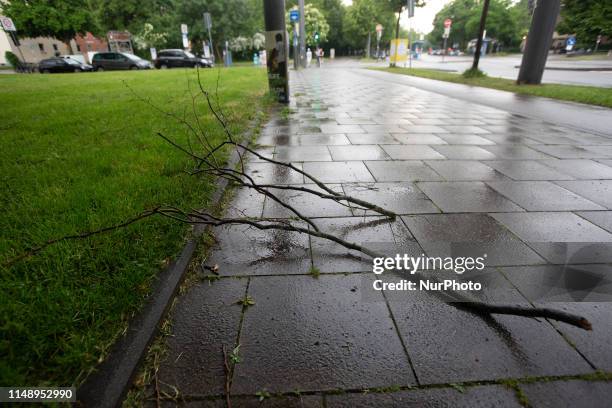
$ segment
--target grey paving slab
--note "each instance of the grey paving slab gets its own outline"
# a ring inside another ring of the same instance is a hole
[[[422,160],[441,159],[445,159],[444,156],[432,149],[432,147],[424,145],[384,145],[383,148],[388,155],[395,160]]]
[[[384,125],[378,124],[376,125],[360,125],[360,126],[364,132],[371,133],[404,133],[408,131],[398,125],[390,125],[392,124]],[[360,133],[358,132],[346,132],[349,133]]]
[[[511,265],[530,265],[546,263],[540,256],[494,219],[486,214],[434,214],[432,215],[404,216],[402,218],[408,228],[428,256],[464,256],[481,257],[486,254],[486,265],[490,266]]]
[[[433,160],[431,161],[426,161],[426,164],[434,169],[439,174],[449,181],[474,181],[497,180],[509,180],[504,175],[488,166],[478,161],[460,160],[453,160],[437,161]]]
[[[225,212],[226,216],[231,217],[261,217],[263,212],[263,208],[265,197],[256,191],[250,188],[238,188],[233,193],[233,197]]]
[[[323,133],[363,133],[366,131],[359,125],[350,125],[328,124],[324,124],[320,126]]]
[[[342,134],[334,134],[317,133],[313,134],[293,135],[267,136],[263,136],[258,139],[258,144],[263,145],[290,146],[340,145],[348,145],[350,143],[346,136]]]
[[[350,216],[352,215],[351,209],[346,206],[341,204],[336,201],[323,198],[311,193],[294,190],[279,189],[271,188],[270,191],[277,197],[297,211],[303,216],[317,218],[317,217]],[[268,197],[265,202],[263,214],[264,217],[279,218],[286,218],[295,217],[296,214],[276,201]],[[328,194],[315,184],[301,184],[294,187],[300,187],[326,194]],[[343,192],[342,187],[338,184],[327,184],[328,187],[337,192]]]
[[[564,136],[560,133],[549,134],[536,131],[525,133],[532,139],[539,143],[537,144],[554,145],[575,145],[577,144],[576,140],[568,137]]]
[[[539,142],[529,138],[525,136],[513,134],[489,134],[481,136],[499,145],[512,145],[516,144],[520,145],[523,144],[528,145],[535,144],[539,143]]]
[[[448,129],[439,126],[429,125],[401,125],[401,128],[410,133],[449,133]],[[473,133],[472,131],[468,133]]]
[[[331,163],[321,162],[310,162],[304,163],[304,171],[321,181],[325,183],[363,182],[371,182],[375,181],[372,175],[363,162],[359,161],[348,161],[346,162],[335,162]]]
[[[521,384],[520,387],[525,394],[529,402],[530,406],[537,408],[571,408],[579,406],[593,408],[605,408],[610,406],[610,397],[612,394],[612,382],[596,381],[569,380],[565,381],[538,382],[530,384]]]
[[[501,159],[516,160],[525,160],[546,159],[550,159],[550,156],[537,151],[530,148],[526,146],[514,145],[497,145],[495,146],[483,146],[483,150],[484,149],[492,153],[497,157]]]
[[[494,169],[515,180],[570,180],[574,178],[570,176],[543,164],[537,161],[523,160],[498,160],[494,161],[485,161],[482,163]]]
[[[357,184],[344,184],[343,187],[346,194],[353,197],[370,202],[390,211],[401,214],[438,213],[439,209],[412,183],[359,183]],[[364,210],[355,208],[352,213],[357,216],[368,215],[377,215],[372,210]]]
[[[529,212],[527,213],[504,213],[492,214],[493,217],[504,225],[526,242],[612,242],[612,234],[589,222],[575,214],[567,212]]]
[[[387,133],[358,133],[356,134],[347,134],[347,137],[353,145],[361,145],[384,144],[399,144],[399,141],[394,138],[391,134]]]
[[[605,208],[567,190],[547,181],[492,181],[486,183],[491,187],[522,207],[529,211],[563,211],[586,210],[604,210]]]
[[[506,198],[482,182],[421,182],[416,185],[444,212],[502,212],[523,211],[523,209]]]
[[[225,385],[224,362],[222,351],[223,346],[233,350],[238,334],[241,315],[241,306],[236,304],[237,299],[243,298],[246,291],[247,280],[218,280],[212,284],[201,283],[194,286],[184,295],[179,297],[173,312],[172,335],[166,339],[167,353],[161,362],[158,373],[161,390],[173,395],[175,391],[171,386],[176,387],[182,395],[216,395],[223,394]]]
[[[344,125],[362,125],[371,124],[375,124],[379,123],[372,118],[363,116],[361,117],[351,117],[337,118],[337,120],[336,118],[337,124]]]
[[[612,209],[612,180],[602,180],[590,181],[579,180],[575,181],[558,181],[557,184],[592,201],[601,205],[608,209]]]
[[[308,236],[294,232],[274,230],[259,230],[243,225],[219,227],[215,231],[216,243],[208,260],[206,261],[207,265],[217,264],[219,268],[219,274],[223,276],[232,275],[253,275],[306,273],[310,270],[311,262]]]
[[[278,392],[381,387],[388,384],[409,385],[416,383],[408,360],[382,297],[376,302],[364,303],[361,298],[359,275],[322,275],[317,279],[309,276],[291,277],[264,277],[252,280],[248,290],[257,304],[248,309],[245,315],[240,339],[242,362],[236,366],[232,387],[234,393],[254,393],[262,389]]]
[[[428,145],[441,144],[447,144],[447,142],[440,137],[432,134],[422,133],[423,134],[400,133],[393,133],[393,137],[394,137],[403,144],[409,145],[420,144]]]
[[[567,145],[533,145],[532,147],[537,150],[542,152],[550,156],[555,157],[559,159],[582,159],[605,158],[609,157],[605,154],[599,153],[579,147],[575,146]]]
[[[577,214],[582,217],[586,219],[592,223],[604,229],[609,232],[612,232],[612,211],[589,211],[585,212],[578,212]]]
[[[304,177],[302,174],[283,165],[279,165],[268,162],[257,162],[253,163],[248,163],[246,170],[247,175],[251,177],[256,184],[300,184],[304,183]],[[301,170],[302,168],[302,163],[292,163],[293,166]]]
[[[589,145],[579,145],[576,147],[583,148],[594,153],[595,154],[599,155],[603,155],[607,158],[612,158],[612,146],[608,145],[595,145],[597,146]]]
[[[332,158],[327,147],[325,146],[277,146],[274,157],[276,160],[286,162],[296,162],[319,161],[332,161]]]
[[[380,146],[376,145],[352,145],[348,146],[330,146],[329,148],[333,160],[336,161],[359,160],[389,160],[390,158]]]
[[[386,291],[393,315],[407,348],[420,383],[425,384],[448,382],[475,381],[526,376],[537,376],[584,373],[592,372],[592,368],[547,322],[513,316],[497,315],[485,319],[442,302],[429,292],[415,291],[408,294],[395,291]],[[502,278],[496,281],[496,288],[503,288],[504,298],[491,297],[485,292],[478,297],[486,301],[528,305],[526,301]]]
[[[262,157],[269,159],[273,159],[275,148],[274,146],[268,146],[264,147],[260,147],[253,150]],[[243,156],[245,161],[249,163],[266,162],[266,160],[252,153],[248,153]]]
[[[365,163],[377,181],[381,182],[394,181],[400,182],[405,181],[440,181],[444,179],[431,168],[420,161],[373,161]]]
[[[464,134],[440,134],[440,138],[441,138],[449,144],[454,145],[494,145],[495,143],[490,140],[478,135]]]
[[[416,256],[421,254],[422,250],[414,239],[409,231],[399,219],[392,222],[385,218],[377,217],[353,217],[351,218],[328,218],[318,220],[317,225],[321,231],[330,233],[345,240],[370,249],[377,252],[393,256],[398,253],[407,253]],[[370,258],[357,251],[348,249],[341,245],[322,238],[311,237],[311,245],[313,264],[322,272],[366,272],[372,270],[372,262]]]
[[[545,160],[540,162],[561,172],[569,175],[577,179],[586,179],[590,180],[595,179],[612,179],[612,167],[590,160]]]
[[[487,134],[491,132],[483,127],[467,125],[446,125],[442,127],[451,133],[456,134]]]
[[[462,391],[452,388],[422,389],[396,392],[378,393],[356,393],[326,396],[326,407],[331,408],[340,408],[345,407],[350,408],[359,407],[382,408],[400,407],[449,408],[482,408],[486,407],[517,408],[521,406],[518,402],[512,390],[507,387],[496,385],[468,387]]]
[[[456,159],[479,160],[489,160],[494,159],[497,157],[492,153],[482,148],[483,147],[473,146],[452,145],[444,146],[432,146],[434,149],[449,159]]]

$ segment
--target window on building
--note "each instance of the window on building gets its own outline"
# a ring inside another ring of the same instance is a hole
[[[45,53],[44,44],[40,43],[38,43],[39,51],[43,53]]]
[[[53,49],[54,51],[58,51],[58,47],[57,44],[53,44]]]

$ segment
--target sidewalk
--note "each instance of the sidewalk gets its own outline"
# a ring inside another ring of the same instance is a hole
[[[206,264],[219,264],[221,280],[195,282],[178,300],[173,311],[171,335],[166,338],[167,352],[158,372],[160,389],[193,406],[224,406],[225,377],[222,345],[230,351],[240,344],[232,385],[232,406],[321,407],[374,407],[442,405],[473,407],[497,406],[516,407],[525,399],[533,406],[604,406],[612,393],[612,382],[574,379],[601,370],[612,372],[612,303],[559,303],[553,306],[582,313],[591,320],[596,330],[588,333],[560,323],[509,316],[479,317],[439,302],[423,293],[372,292],[372,262],[329,242],[293,233],[230,227],[216,230],[216,246]],[[591,134],[433,93],[396,82],[388,83],[350,69],[327,67],[292,73],[292,113],[288,119],[273,118],[258,140],[262,151],[295,163],[334,188],[385,207],[402,215],[393,223],[369,213],[293,193],[286,196],[306,216],[316,217],[318,227],[354,242],[408,252],[416,256],[444,252],[438,244],[459,241],[482,243],[488,252],[488,272],[506,291],[505,303],[525,303],[524,272],[543,279],[558,272],[560,267],[550,265],[552,254],[533,242],[612,242],[612,135]],[[288,217],[287,213],[272,202],[239,190],[229,211],[255,216]],[[279,184],[306,184],[303,176],[266,163],[251,161],[248,167],[255,178]],[[584,267],[597,273],[612,274],[611,266],[601,264]],[[244,309],[236,301],[249,295],[256,304]],[[322,273],[317,278],[311,274],[314,267]]]

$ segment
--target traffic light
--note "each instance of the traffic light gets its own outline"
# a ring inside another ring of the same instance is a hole
[[[315,32],[314,37],[315,43],[319,43],[320,37],[320,36],[319,32]]]

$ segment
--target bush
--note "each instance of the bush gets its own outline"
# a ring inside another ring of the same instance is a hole
[[[486,77],[486,74],[482,71],[478,69],[476,69],[470,68],[463,72],[462,76],[465,78],[477,78]]]
[[[6,51],[5,54],[5,58],[8,63],[14,68],[20,68],[18,67],[22,64],[21,63],[16,55],[10,51]]]

